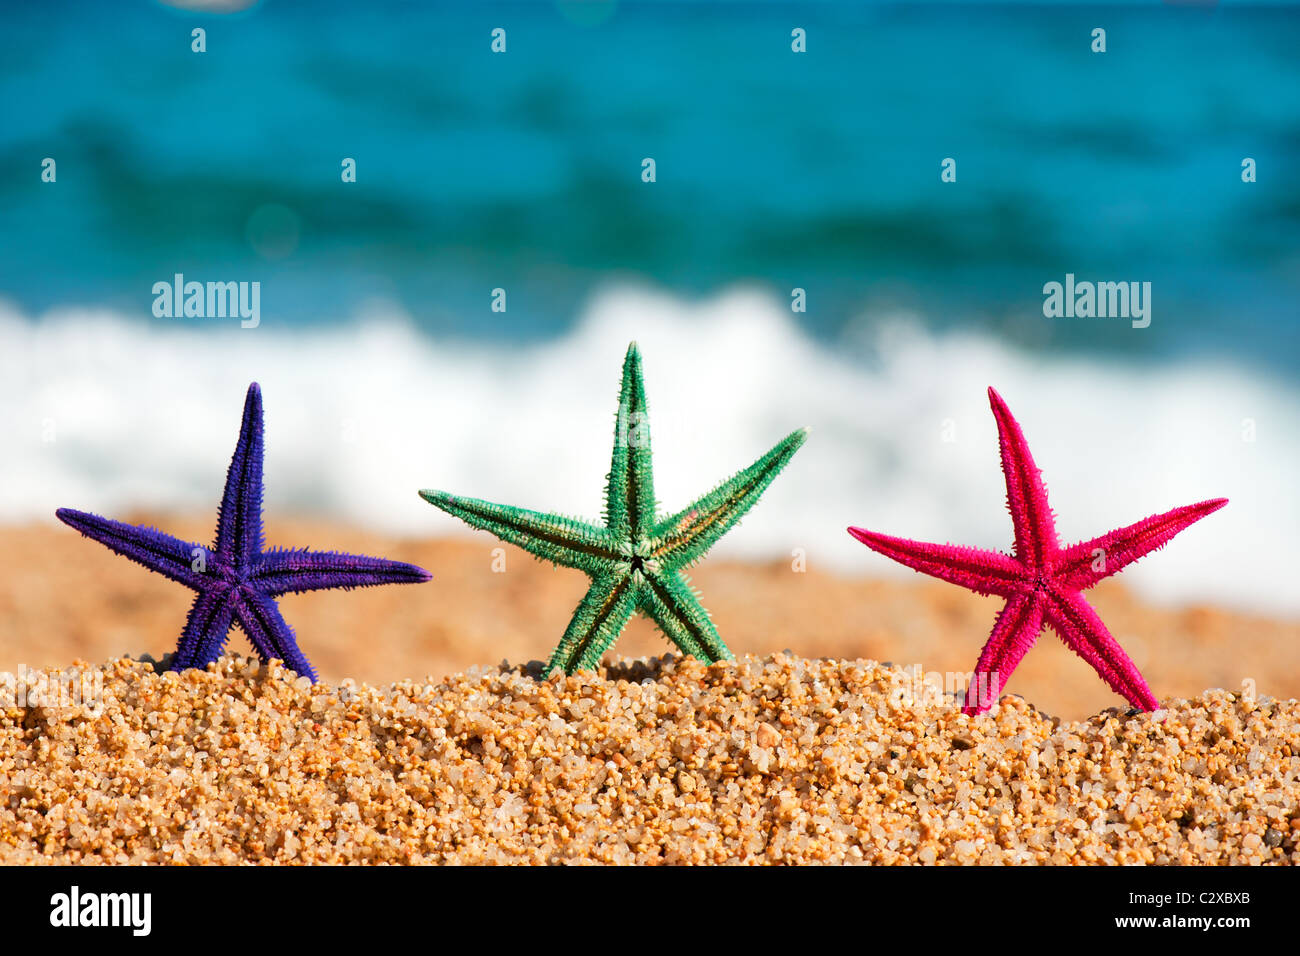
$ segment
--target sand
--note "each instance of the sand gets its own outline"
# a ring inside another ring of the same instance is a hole
[[[821,661],[778,655],[707,666],[688,657],[618,662],[595,673],[539,680],[540,665],[474,670],[437,683],[400,682],[389,687],[313,685],[274,664],[230,655],[206,671],[157,674],[150,663],[123,659],[81,671],[95,697],[57,707],[51,697],[0,711],[0,863],[914,863],[1300,863],[1300,704],[1217,692],[1167,702],[1166,711],[1130,716],[1115,709],[1083,722],[1061,722],[1010,696],[990,716],[965,717],[951,697],[912,696],[909,673],[867,661]]]
[[[435,575],[429,584],[286,596],[279,601],[306,654],[326,681],[350,678],[378,685],[409,678],[439,677],[481,665],[548,657],[588,584],[581,572],[551,567],[485,534],[443,540],[383,535],[317,519],[281,519],[273,514],[266,527],[268,544],[351,550],[415,562]],[[784,560],[756,565],[709,556],[691,575],[723,638],[735,654],[768,655],[788,649],[803,657],[868,658],[944,674],[971,670],[1002,602],[900,569],[898,578],[874,579],[831,573],[811,550],[802,574]],[[0,529],[0,670],[65,666],[74,659],[94,661],[173,652],[192,597],[191,593],[54,523]],[[1215,687],[1283,698],[1300,697],[1300,622],[1204,605],[1159,608],[1134,598],[1120,576],[1089,591],[1089,598],[1160,697],[1191,697]],[[1046,632],[1013,675],[1007,689],[1062,719],[1082,719],[1124,702],[1053,635]],[[151,524],[192,540],[210,540],[213,516],[136,513],[112,516]],[[633,620],[613,651],[628,657],[654,656],[675,650],[641,618]],[[242,635],[232,630],[229,649],[245,654],[251,649]],[[429,511],[427,528],[438,524],[435,510],[414,499],[415,516]],[[896,566],[879,558],[881,571],[895,572]]]
[[[413,561],[434,572],[430,585],[288,596],[280,603],[324,681],[317,686],[249,658],[244,636],[232,630],[229,656],[211,671],[161,676],[138,657],[170,653],[189,606],[189,593],[55,524],[0,528],[0,671],[65,667],[74,660],[111,661],[82,671],[104,709],[0,699],[0,862],[597,862],[1300,863],[1300,704],[1300,622],[1208,606],[1156,607],[1137,599],[1118,581],[1103,582],[1089,596],[1164,703],[1163,714],[1134,716],[1085,664],[1046,632],[1013,676],[998,714],[972,719],[917,678],[916,667],[941,684],[971,668],[1000,603],[921,576],[879,580],[829,573],[811,554],[808,568],[708,559],[692,576],[739,663],[715,665],[659,657],[668,647],[647,622],[635,619],[601,672],[543,683],[535,678],[586,586],[582,574],[544,565],[485,536],[447,540],[391,537],[313,519],[270,522],[269,543],[339,548]],[[210,537],[210,517],[123,514],[199,541]]]

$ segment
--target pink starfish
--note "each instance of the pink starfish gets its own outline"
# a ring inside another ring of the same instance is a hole
[[[999,429],[1002,466],[1015,533],[1014,554],[958,546],[924,543],[850,527],[853,536],[877,552],[914,569],[986,595],[995,594],[1007,599],[977,663],[963,709],[966,714],[983,713],[996,701],[1008,677],[1035,642],[1046,623],[1116,691],[1141,711],[1158,709],[1158,702],[1136,667],[1083,596],[1083,591],[1167,543],[1180,531],[1224,506],[1228,499],[1218,498],[1172,510],[1067,548],[1060,547],[1045,488],[1020,427],[997,392],[989,388],[990,403]]]

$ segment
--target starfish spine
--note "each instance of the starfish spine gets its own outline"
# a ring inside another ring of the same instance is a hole
[[[390,583],[419,583],[431,578],[423,569],[406,563],[358,555],[302,549],[264,549],[262,514],[264,441],[262,399],[256,382],[248,388],[238,441],[229,467],[219,511],[214,545],[211,549],[173,537],[153,528],[132,525],[69,509],[58,509],[57,517],[73,528],[118,553],[197,592],[180,637],[171,669],[206,666],[220,656],[232,624],[240,626],[263,661],[277,656],[290,669],[315,681],[317,674],[299,648],[293,631],[281,614],[274,598],[281,594],[333,588],[348,589]]]
[[[1036,641],[1044,625],[1051,627],[1072,650],[1089,663],[1113,690],[1142,711],[1158,708],[1158,701],[1134,664],[1084,597],[1082,591],[1164,545],[1186,527],[1224,506],[1228,500],[1220,498],[1178,508],[1062,550],[1045,486],[1020,426],[999,394],[990,387],[988,395],[998,429],[1000,454],[1015,537],[1012,554],[914,541],[852,527],[847,530],[866,546],[915,570],[987,595],[996,594],[1006,599],[977,662],[964,707],[966,714],[979,714],[992,706],[1014,669]]]
[[[657,521],[649,419],[640,351],[632,342],[624,358],[612,452],[605,492],[604,527],[576,519],[457,496],[443,491],[423,490],[419,495],[446,513],[557,565],[579,569],[592,578],[545,670],[561,669],[568,673],[596,667],[634,613],[645,613],[682,652],[710,662],[733,658],[683,572],[697,560],[753,506],[806,438],[806,430],[795,431],[758,460],[677,513]]]

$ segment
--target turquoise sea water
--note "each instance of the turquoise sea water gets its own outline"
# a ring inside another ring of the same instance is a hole
[[[1300,9],[1268,7],[619,3],[605,21],[584,27],[557,4],[293,4],[269,0],[236,17],[205,16],[147,3],[56,2],[6,6],[0,36],[0,196],[5,232],[0,291],[33,316],[54,305],[101,305],[148,321],[151,283],[180,271],[197,278],[261,280],[266,316],[303,325],[340,321],[377,296],[400,304],[424,330],[510,340],[545,338],[571,326],[595,287],[623,276],[693,297],[748,280],[786,296],[797,285],[810,293],[801,325],[829,340],[865,311],[903,304],[935,327],[989,327],[1033,348],[1080,348],[1142,359],[1215,348],[1269,363],[1297,355],[1300,217]],[[1153,282],[1154,324],[1140,337],[1111,322],[1043,322],[1041,286],[1070,272],[1087,279]],[[39,161],[58,159],[58,189],[41,188]],[[510,293],[508,319],[489,311],[491,288]],[[341,158],[358,160],[358,183],[340,184]],[[191,53],[189,29],[206,28],[208,52]],[[808,31],[808,53],[790,52],[792,27]],[[1242,158],[1258,161],[1258,183],[1240,182]],[[957,183],[940,183],[942,158],[957,159]],[[1105,55],[1089,50],[1094,26],[1108,30]],[[507,53],[492,54],[490,30],[507,29]],[[640,181],[643,158],[657,160],[657,183]]]

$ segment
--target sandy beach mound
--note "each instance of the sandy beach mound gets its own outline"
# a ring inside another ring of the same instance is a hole
[[[477,669],[435,683],[404,682],[385,687],[312,685],[275,665],[229,656],[206,672],[156,674],[152,664],[124,659],[83,670],[82,686],[94,691],[78,705],[12,697],[0,715],[0,862],[758,863],[841,862],[1300,863],[1300,705],[1213,691],[1195,699],[1167,701],[1166,711],[1130,716],[1114,709],[1082,722],[1062,723],[1009,696],[992,715],[967,719],[950,697],[916,698],[907,673],[868,661],[813,661],[783,654],[712,666],[670,657],[615,663],[596,673],[538,681],[539,665]]]
[[[323,680],[336,684],[347,678],[380,686],[414,675],[445,675],[499,660],[523,661],[549,655],[591,582],[579,571],[554,567],[510,546],[502,556],[495,538],[399,538],[321,520],[270,520],[266,540],[277,545],[315,545],[408,561],[432,571],[435,580],[427,585],[285,595],[277,602]],[[762,656],[789,650],[809,658],[873,659],[945,674],[970,672],[1004,602],[908,571],[898,580],[836,573],[814,559],[800,572],[788,561],[744,562],[711,557],[690,574],[720,633],[734,653]],[[61,667],[74,660],[103,661],[125,653],[161,655],[174,650],[194,593],[83,538],[65,526],[0,527],[0,672]],[[1262,697],[1300,698],[1300,618],[1277,618],[1209,605],[1167,606],[1150,603],[1111,578],[1089,592],[1087,597],[1159,697],[1191,697],[1212,686]],[[1124,701],[1053,634],[1045,632],[1012,676],[1007,689],[1065,719],[1079,720]],[[646,618],[638,616],[629,621],[614,650],[631,659],[676,651]],[[114,515],[163,528],[188,540],[207,541],[212,533],[211,515]],[[231,651],[252,653],[244,636],[230,633]]]

